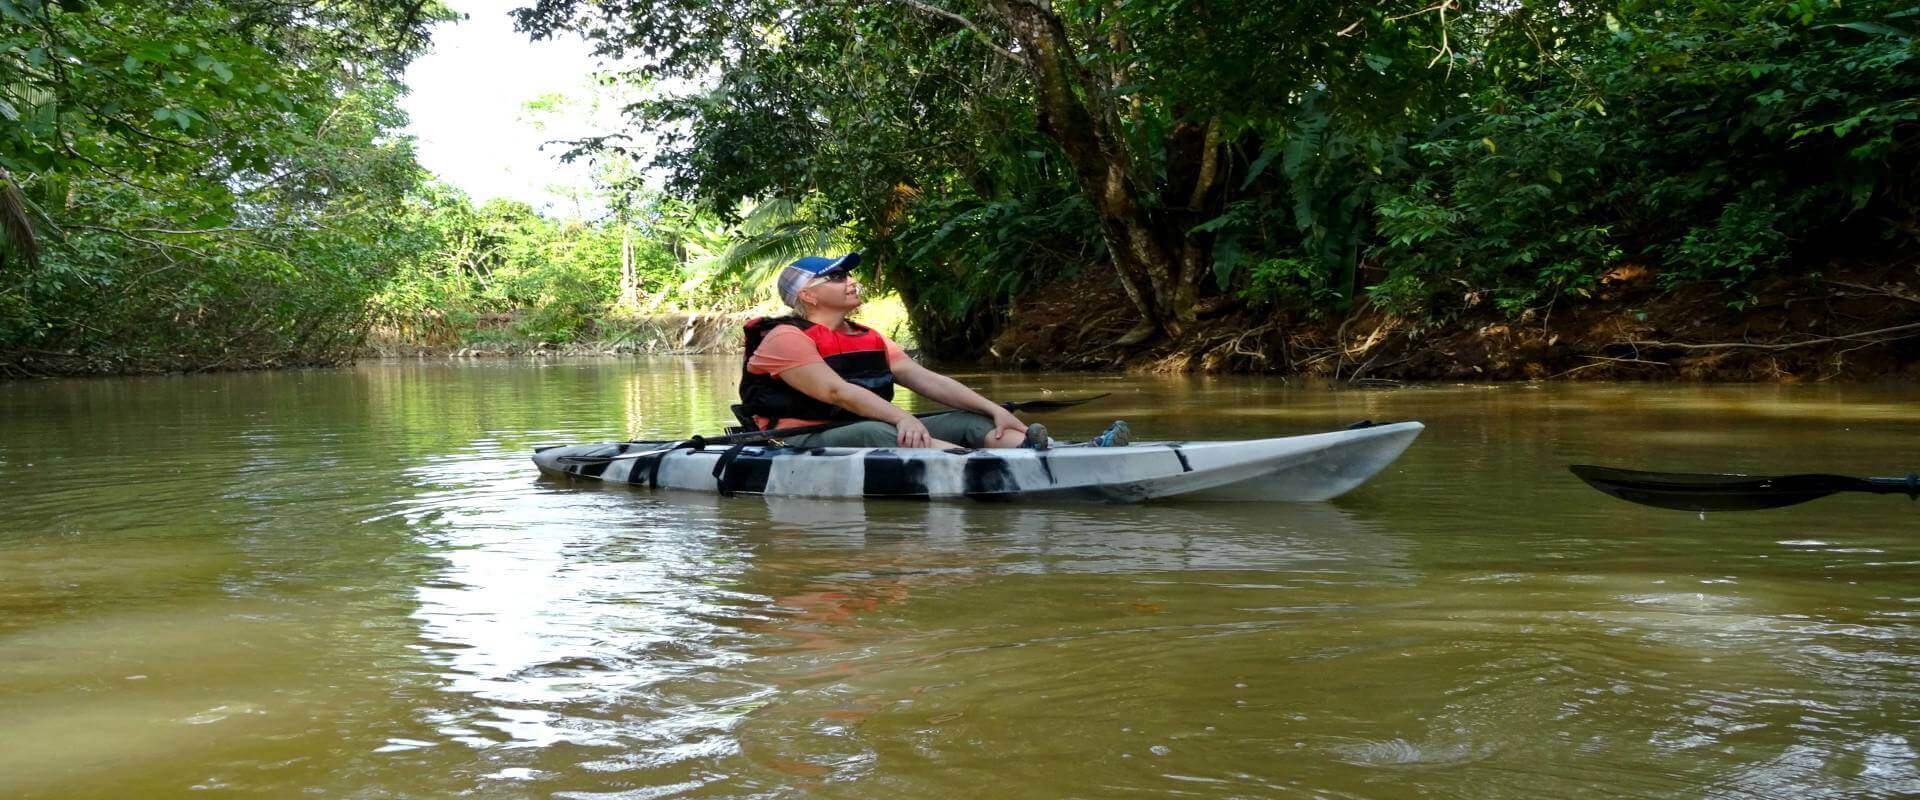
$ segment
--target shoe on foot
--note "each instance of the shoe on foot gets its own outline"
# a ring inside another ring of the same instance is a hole
[[[1050,446],[1050,442],[1047,429],[1043,423],[1032,423],[1027,426],[1025,434],[1026,438],[1020,447],[1038,450],[1047,450]]]
[[[1131,441],[1131,430],[1129,424],[1123,420],[1116,420],[1108,429],[1088,442],[1089,446],[1096,447],[1121,447],[1129,445]]]

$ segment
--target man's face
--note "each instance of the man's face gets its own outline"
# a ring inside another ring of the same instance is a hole
[[[859,282],[846,271],[836,271],[824,274],[810,281],[806,287],[799,292],[802,299],[810,302],[813,307],[828,310],[851,310],[858,307],[862,302]]]

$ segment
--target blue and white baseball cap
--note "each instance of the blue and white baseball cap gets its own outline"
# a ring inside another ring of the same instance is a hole
[[[853,252],[836,259],[813,256],[801,258],[783,268],[776,281],[779,297],[785,304],[797,311],[805,312],[796,294],[812,279],[833,273],[849,271],[861,262],[861,253]]]

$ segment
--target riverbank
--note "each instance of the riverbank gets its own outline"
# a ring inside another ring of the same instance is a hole
[[[1112,345],[1134,322],[1133,310],[1109,271],[1093,268],[1025,295],[978,360],[983,367],[1034,370],[1241,373],[1308,377],[1358,385],[1424,381],[1679,381],[1768,382],[1920,380],[1920,267],[1910,264],[1832,266],[1821,279],[1775,277],[1750,287],[1752,301],[1736,309],[1723,287],[1700,284],[1663,289],[1656,275],[1634,267],[1613,271],[1590,298],[1569,298],[1513,319],[1484,303],[1450,320],[1423,320],[1364,310],[1345,318],[1313,319],[1302,314],[1249,307],[1228,296],[1208,299],[1193,330],[1179,342],[1151,341],[1130,348]],[[329,366],[364,358],[529,358],[738,353],[741,324],[761,311],[702,313],[676,312],[602,323],[574,342],[555,342],[519,331],[515,314],[491,315],[468,330],[373,330],[359,347],[337,347],[335,360],[295,359],[270,353],[209,359],[123,358],[79,352],[23,351],[0,357],[0,377],[186,373]],[[904,310],[891,297],[865,318],[911,348]]]
[[[463,331],[372,330],[360,345],[335,348],[325,357],[296,358],[280,353],[248,353],[239,351],[217,358],[147,354],[135,356],[37,350],[0,355],[0,378],[25,378],[206,373],[337,366],[363,359],[400,358],[529,358],[723,353],[740,351],[740,327],[752,313],[668,313],[610,323],[573,342],[554,342],[516,331],[514,315],[494,315],[478,321],[476,329]]]
[[[554,342],[516,332],[513,315],[497,315],[480,321],[477,329],[438,337],[425,337],[387,330],[376,330],[356,355],[361,358],[444,357],[455,358],[620,356],[625,355],[685,355],[738,352],[741,346],[740,328],[753,314],[749,312],[726,313],[666,313],[608,323],[575,342]]]
[[[1449,321],[1420,320],[1365,310],[1341,319],[1312,319],[1299,314],[1247,308],[1229,297],[1203,301],[1201,319],[1180,342],[1151,341],[1131,348],[1112,344],[1134,323],[1134,311],[1109,271],[1093,269],[1043,288],[1017,307],[982,359],[987,366],[1024,369],[1165,372],[1257,373],[1307,376],[1357,384],[1412,381],[1653,380],[1762,382],[1920,380],[1920,267],[1903,265],[1835,265],[1821,278],[1772,278],[1750,287],[1752,301],[1736,309],[1722,286],[1698,284],[1663,290],[1656,276],[1638,267],[1614,270],[1590,298],[1569,298],[1513,319],[1484,303]]]

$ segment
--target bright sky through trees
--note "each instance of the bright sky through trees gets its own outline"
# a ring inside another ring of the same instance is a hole
[[[561,144],[540,149],[543,142],[595,132],[589,115],[577,108],[544,116],[544,128],[525,108],[527,102],[551,93],[581,96],[596,65],[585,44],[569,34],[536,43],[514,30],[509,12],[523,3],[518,0],[449,0],[446,4],[467,18],[434,28],[432,52],[412,63],[404,78],[411,92],[402,102],[411,119],[407,131],[417,138],[418,161],[431,173],[470,194],[477,204],[497,196],[524,201],[562,215],[577,213],[566,192],[588,186],[588,168],[584,162],[560,165]]]

